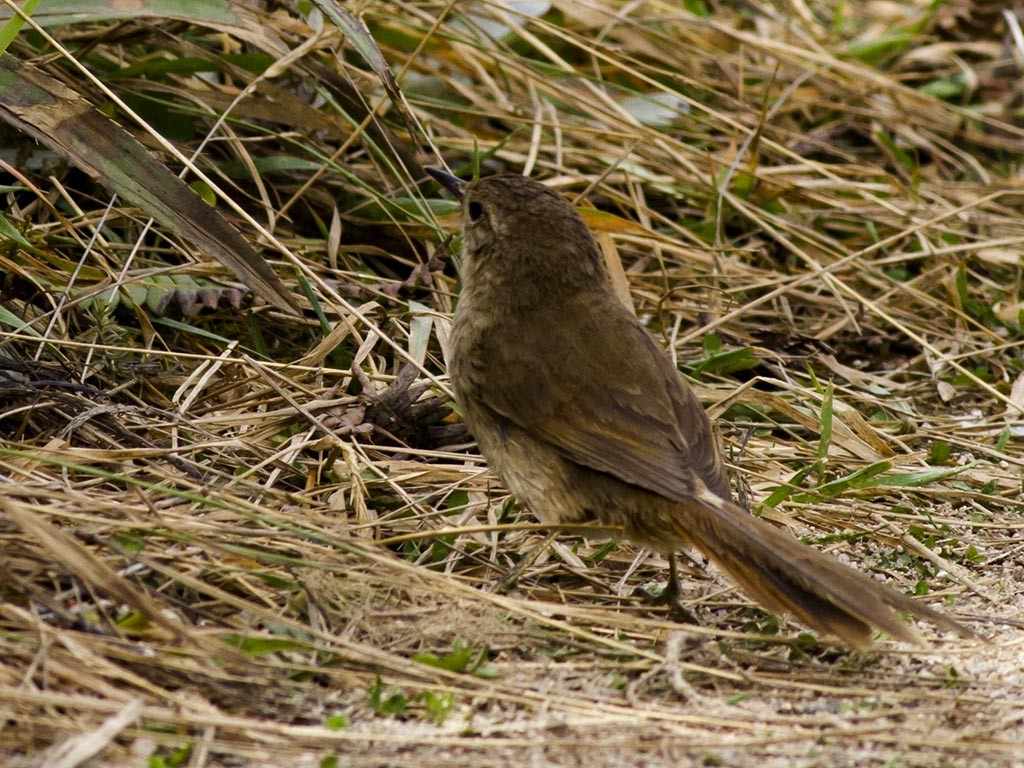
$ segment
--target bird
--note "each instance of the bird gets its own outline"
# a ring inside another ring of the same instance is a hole
[[[897,640],[923,645],[921,635],[899,615],[908,614],[965,637],[978,637],[961,623],[808,545],[734,503],[721,448],[707,413],[662,347],[615,293],[597,243],[571,202],[539,182],[520,175],[502,174],[467,182],[440,168],[427,168],[428,173],[462,203],[461,284],[448,343],[447,365],[456,403],[484,458],[513,494],[543,523],[565,526],[592,523],[619,528],[626,539],[667,556],[670,566],[668,589],[678,593],[675,555],[696,548],[759,605],[860,650],[871,645],[877,629]]]

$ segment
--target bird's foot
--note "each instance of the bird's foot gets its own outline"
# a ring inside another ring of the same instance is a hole
[[[669,613],[683,622],[698,625],[700,623],[696,617],[683,603],[681,597],[681,590],[679,585],[675,555],[670,553],[669,558],[670,568],[669,577],[665,588],[657,595],[641,589],[642,594],[655,605],[664,605],[668,607]]]

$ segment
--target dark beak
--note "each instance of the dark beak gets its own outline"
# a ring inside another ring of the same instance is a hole
[[[450,173],[442,169],[433,167],[426,167],[424,170],[437,181],[454,195],[458,200],[462,199],[466,182]]]

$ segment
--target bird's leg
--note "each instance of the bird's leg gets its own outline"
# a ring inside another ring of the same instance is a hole
[[[495,592],[504,593],[514,588],[525,570],[536,561],[539,556],[555,539],[561,531],[556,530],[548,533],[540,543],[526,552],[519,562],[508,571],[505,576],[498,581],[493,588]]]
[[[666,605],[671,613],[686,623],[699,624],[698,620],[690,610],[684,606],[681,600],[681,591],[678,578],[676,554],[671,552],[668,556],[669,566],[669,577],[666,586],[660,595],[652,598],[652,602],[658,605]]]

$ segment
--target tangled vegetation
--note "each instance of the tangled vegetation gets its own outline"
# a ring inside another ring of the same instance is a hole
[[[0,232],[0,762],[12,766],[477,766],[482,765],[989,766],[1018,764],[1024,736],[1024,557],[1021,479],[1024,416],[1022,26],[1003,3],[601,0],[368,0],[353,3],[142,0],[133,6],[81,0],[27,4],[20,26],[11,1],[0,10],[3,205]],[[451,405],[443,354],[458,289],[458,207],[422,170],[443,163],[464,176],[522,172],[573,198],[597,236],[617,280],[718,421],[737,490],[754,512],[968,624],[992,640],[990,645],[929,633],[927,650],[880,640],[874,653],[852,653],[759,610],[700,563],[684,571],[684,588],[701,625],[682,625],[643,596],[665,585],[665,559],[602,537],[560,536],[506,593],[493,587],[547,535],[489,473]]]

